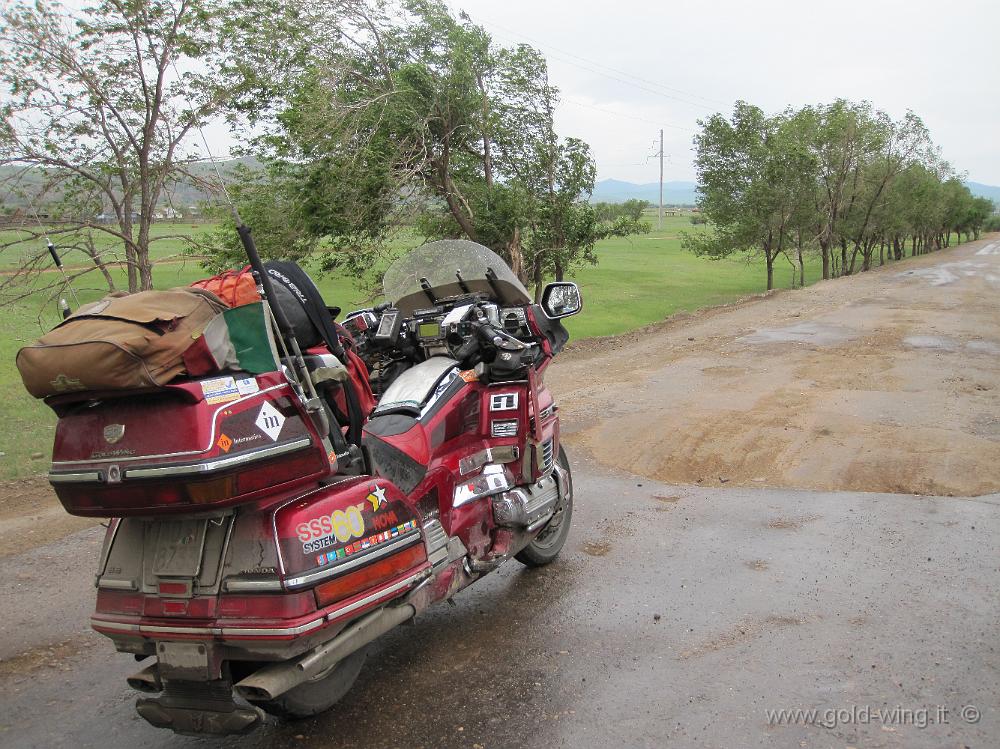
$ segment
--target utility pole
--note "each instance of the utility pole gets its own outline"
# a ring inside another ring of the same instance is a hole
[[[662,229],[663,207],[663,161],[664,157],[663,134],[663,130],[661,127],[660,132],[660,150],[659,148],[660,166],[659,196],[658,229]]]

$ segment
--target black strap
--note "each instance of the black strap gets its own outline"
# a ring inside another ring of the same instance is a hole
[[[265,264],[265,268],[272,281],[281,284],[297,299],[332,353],[348,368],[350,363],[338,336],[334,323],[319,291],[310,277],[295,262],[285,261],[270,261]],[[349,442],[360,446],[363,417],[361,413],[360,403],[352,381],[348,377],[343,386],[349,413],[348,436]]]

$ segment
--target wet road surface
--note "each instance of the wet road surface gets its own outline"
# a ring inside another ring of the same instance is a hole
[[[552,567],[531,571],[513,562],[455,597],[455,606],[439,605],[370,646],[367,665],[351,694],[324,716],[294,723],[270,722],[252,735],[219,741],[187,738],[154,729],[136,716],[124,677],[139,667],[85,627],[93,594],[90,569],[101,529],[83,531],[55,544],[1,560],[0,746],[5,747],[457,747],[495,749],[510,747],[990,747],[1000,745],[1000,516],[1000,496],[971,499],[750,489],[672,487],[625,474],[613,475],[577,455],[574,529],[563,555]],[[780,726],[766,711],[818,708],[816,718]]]

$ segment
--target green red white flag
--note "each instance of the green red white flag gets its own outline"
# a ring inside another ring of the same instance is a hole
[[[188,375],[201,376],[226,371],[240,371],[256,374],[278,370],[279,358],[264,302],[256,302],[225,310],[214,317],[182,356]]]

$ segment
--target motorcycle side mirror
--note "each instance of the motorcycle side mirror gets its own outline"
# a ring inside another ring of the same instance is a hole
[[[582,298],[578,286],[572,282],[553,282],[546,285],[543,291],[541,299],[541,307],[549,319],[559,319],[576,314],[582,310]]]

